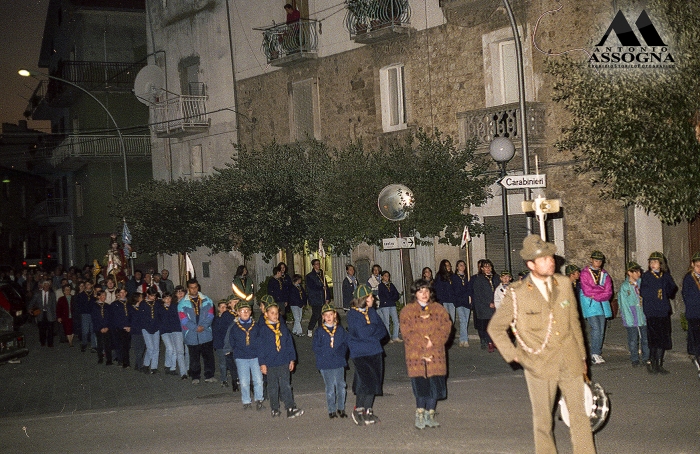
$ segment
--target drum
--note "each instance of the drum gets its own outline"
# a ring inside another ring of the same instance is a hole
[[[591,428],[594,433],[604,425],[606,421],[610,410],[608,397],[599,383],[584,383],[584,404],[586,412],[590,419],[591,423]],[[559,400],[560,414],[561,418],[567,426],[570,426],[569,412],[563,397]]]

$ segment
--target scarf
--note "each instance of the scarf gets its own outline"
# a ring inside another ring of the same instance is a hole
[[[255,324],[254,320],[251,319],[249,319],[250,325],[251,326],[247,329],[243,327],[240,321],[240,319],[236,319],[236,323],[239,328],[246,333],[246,346],[250,346],[250,333]],[[243,322],[246,324],[248,323]]]
[[[278,352],[281,350],[281,336],[282,336],[279,322],[273,324],[267,320],[266,325],[267,325],[269,329],[273,331],[275,335],[275,342],[276,348]]]
[[[201,299],[198,294],[194,299],[191,295],[189,298],[193,306],[194,311],[196,316],[199,316],[200,311]]]
[[[351,308],[361,313],[365,318],[367,324],[370,324],[370,319],[368,311],[368,310],[366,307],[364,310],[354,307]]]
[[[337,327],[337,325],[333,325],[332,327],[332,331],[327,327],[325,323],[323,324],[322,325],[323,329],[329,334],[330,338],[330,348],[334,348],[334,335],[336,331]]]

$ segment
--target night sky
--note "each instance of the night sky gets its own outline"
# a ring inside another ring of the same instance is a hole
[[[17,73],[18,69],[25,68],[31,70],[39,70],[37,66],[49,0],[0,0],[0,123],[16,123],[24,118],[23,114],[29,98],[38,84],[37,79],[21,77]],[[49,122],[36,122],[30,121],[28,126],[43,130],[50,128]]]

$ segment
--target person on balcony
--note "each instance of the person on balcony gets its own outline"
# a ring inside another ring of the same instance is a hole
[[[295,8],[292,4],[286,4],[285,3],[284,8],[286,12],[286,24],[292,24],[299,21],[300,19],[300,11]]]
[[[298,52],[300,51],[300,27],[299,23],[301,18],[300,13],[301,12],[289,3],[284,6],[286,13],[286,22],[287,26],[282,35],[280,35],[280,42],[283,51],[287,54]]]

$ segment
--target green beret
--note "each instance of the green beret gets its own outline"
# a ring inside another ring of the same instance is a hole
[[[326,303],[328,304],[324,304],[322,308],[322,313],[333,311],[335,312],[336,309],[334,305],[330,303]]]
[[[354,297],[357,299],[361,299],[366,297],[372,294],[372,290],[371,289],[368,285],[364,284],[360,284],[355,290],[354,293]]]
[[[239,311],[244,308],[252,309],[251,305],[249,301],[241,300],[235,305],[235,309],[238,311]]]
[[[276,304],[274,297],[268,294],[261,296],[260,302],[264,304],[266,307],[272,304]]]
[[[565,267],[565,275],[569,276],[575,272],[580,271],[580,269],[577,265],[573,264],[570,264]]]
[[[512,277],[512,275],[510,271],[506,270],[505,270],[500,273],[500,276],[508,276]]]
[[[605,260],[605,256],[604,255],[601,251],[597,250],[595,250],[591,253],[590,257],[591,259],[600,260]]]
[[[692,256],[691,261],[694,262],[700,261],[700,251],[698,251]]]
[[[526,261],[532,261],[539,257],[548,256],[552,256],[556,253],[557,249],[556,245],[542,240],[540,236],[533,234],[526,237],[523,241],[523,248],[520,252],[521,258]]]
[[[663,253],[656,251],[655,251],[651,253],[648,259],[649,260],[657,260],[661,262],[664,260],[664,256]]]
[[[637,270],[641,272],[642,268],[637,262],[631,261],[629,262],[628,262],[626,267],[626,271],[633,271]]]

